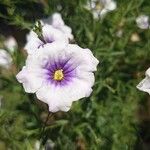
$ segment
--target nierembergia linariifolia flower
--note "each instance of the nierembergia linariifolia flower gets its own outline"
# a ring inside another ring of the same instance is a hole
[[[136,20],[137,26],[141,29],[146,29],[150,28],[149,18],[150,17],[145,15],[141,15],[137,17]]]
[[[104,17],[107,13],[116,9],[117,5],[117,3],[113,0],[91,0],[89,1],[88,2],[86,8],[89,10],[91,10],[95,19],[99,18],[100,16],[100,18]]]
[[[92,91],[92,87],[94,83],[94,75],[93,71],[96,71],[99,61],[93,56],[92,52],[88,49],[84,49],[75,44],[69,44],[65,47],[56,45],[52,49],[50,44],[46,44],[38,49],[34,55],[28,55],[26,62],[26,64],[20,72],[18,73],[17,78],[20,83],[22,83],[24,88],[27,93],[36,93],[37,98],[42,101],[48,104],[49,108],[49,111],[53,112],[62,111],[67,111],[70,109],[72,102],[80,99],[84,97],[88,97]]]
[[[26,51],[27,49],[28,54],[32,54],[39,50],[41,48],[45,45],[49,45],[51,49],[55,49],[55,47],[65,47],[68,43],[69,42],[67,37],[59,30],[50,25],[47,25],[47,24],[42,27],[42,40],[39,38],[37,34],[33,31],[31,31],[27,38],[27,44],[25,46]]]

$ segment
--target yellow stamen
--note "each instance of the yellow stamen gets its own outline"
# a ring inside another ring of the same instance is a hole
[[[53,77],[54,80],[61,81],[64,77],[63,70],[61,68],[60,70],[56,70]]]

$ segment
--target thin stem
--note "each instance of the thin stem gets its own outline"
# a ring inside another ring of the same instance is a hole
[[[41,135],[40,138],[43,139],[46,126],[47,123],[49,119],[53,114],[54,113],[49,112],[43,126],[41,131]],[[43,142],[42,141],[42,143],[43,143]]]
[[[49,118],[50,116],[51,118],[52,114],[50,111],[47,116],[46,121],[45,121],[41,131],[41,137],[40,135],[41,139],[45,130],[45,128]]]
[[[45,121],[43,126],[41,130],[41,134],[40,137],[42,140],[42,143],[41,141],[40,148],[41,148],[43,144],[44,141],[46,141],[42,139],[46,139],[45,138],[44,135],[46,125],[48,121],[48,119],[54,114],[50,112],[49,112],[47,116],[46,121]],[[43,138],[43,137],[44,137],[44,138]]]

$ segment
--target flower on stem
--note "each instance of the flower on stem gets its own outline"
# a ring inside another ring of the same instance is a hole
[[[92,10],[93,15],[95,19],[100,18],[98,17],[102,18],[109,12],[115,10],[117,6],[116,2],[113,0],[92,0],[90,1],[89,1],[86,7],[87,9]]]
[[[8,52],[6,50],[0,49],[0,66],[6,69],[9,69],[12,63],[12,59]]]
[[[146,92],[150,94],[150,67],[146,72],[145,74],[146,76],[137,86],[138,89],[142,91]]]
[[[36,27],[36,33],[32,30],[27,37],[27,44],[25,46],[26,51],[27,49],[28,54],[32,54],[39,50],[40,48],[45,46],[46,45],[50,45],[48,46],[52,48],[50,49],[55,49],[55,47],[63,47],[61,46],[65,47],[68,43],[69,42],[65,35],[59,30],[50,25],[44,24],[46,25],[41,26],[41,30],[40,28],[38,31]]]
[[[149,17],[149,16],[144,15],[140,15],[140,16],[136,18],[136,22],[138,27],[141,29],[146,29],[150,28]]]
[[[61,47],[59,46],[54,48],[49,44],[45,44],[45,47],[40,47],[38,51],[34,55],[30,55],[27,57],[26,64],[16,77],[20,83],[22,83],[24,88],[27,93],[36,93],[37,98],[42,101],[48,104],[49,108],[49,111],[53,112],[62,111],[67,111],[70,109],[72,102],[80,99],[84,97],[88,97],[92,91],[92,87],[94,83],[94,76],[93,71],[96,71],[99,61],[93,56],[92,52],[88,49],[84,49],[74,44],[69,44],[65,47]]]

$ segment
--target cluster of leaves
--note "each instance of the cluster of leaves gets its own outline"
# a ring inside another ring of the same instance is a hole
[[[0,26],[0,31],[3,30],[3,25],[19,34],[18,43],[21,38],[25,38],[24,29],[31,29],[35,20],[48,16],[57,11],[61,13],[66,24],[72,28],[75,40],[82,47],[91,49],[96,57],[100,60],[100,64],[98,68],[94,90],[91,97],[74,103],[72,109],[67,113],[60,112],[49,118],[47,124],[42,142],[45,144],[50,139],[55,145],[55,149],[86,149],[119,150],[142,149],[144,141],[148,142],[150,131],[145,134],[141,133],[139,124],[143,121],[150,122],[148,114],[148,107],[142,117],[138,112],[140,104],[142,107],[142,112],[146,107],[145,103],[149,101],[145,95],[136,89],[137,83],[142,79],[144,72],[149,66],[150,50],[149,30],[145,31],[141,30],[136,27],[135,20],[138,15],[142,13],[146,14],[150,14],[149,6],[150,2],[146,0],[116,0],[118,5],[116,11],[110,13],[102,20],[94,20],[91,12],[85,8],[86,0],[35,0],[28,0],[24,1],[16,0],[4,0],[0,2],[0,20],[2,23]],[[47,115],[47,107],[36,99],[33,95],[26,94],[22,88],[17,82],[14,75],[20,70],[24,63],[24,53],[20,48],[13,54],[14,64],[12,72],[1,69],[0,80],[0,95],[3,95],[2,104],[0,111],[0,149],[4,150],[9,148],[14,150],[17,149],[34,149],[35,142],[40,139],[42,127]],[[140,37],[140,41],[136,42],[131,42],[131,36],[136,33]],[[116,33],[120,30],[124,31],[122,37],[117,37]],[[144,131],[148,131],[146,126]]]

